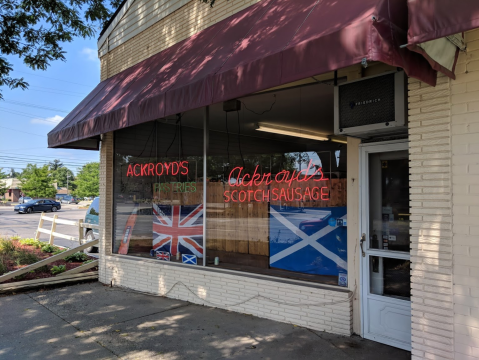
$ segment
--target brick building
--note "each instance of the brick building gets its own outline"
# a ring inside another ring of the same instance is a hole
[[[389,1],[333,2],[244,1],[217,1],[212,9],[197,1],[126,0],[103,31],[98,42],[102,82],[49,135],[49,146],[101,150],[100,223],[103,227],[100,248],[100,282],[346,335],[353,334],[409,350],[414,359],[479,359],[479,274],[478,270],[479,246],[479,121],[479,7],[473,0],[466,0],[453,6],[445,2]]]
[[[15,178],[9,178],[7,179],[0,180],[0,181],[4,183],[6,188],[7,188],[7,192],[4,194],[2,194],[2,198],[6,199],[4,200],[9,200],[13,202],[18,202],[19,198],[22,196],[21,191],[21,181]]]

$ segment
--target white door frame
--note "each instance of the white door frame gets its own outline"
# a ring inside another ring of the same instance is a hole
[[[364,251],[369,255],[374,255],[382,257],[390,257],[392,252],[385,250],[379,250],[369,249],[369,158],[369,154],[385,152],[402,151],[408,150],[408,140],[395,140],[395,141],[361,144],[359,146],[359,171],[360,181],[359,204],[360,217],[359,221],[360,225],[360,231],[358,239],[360,239],[363,233],[367,234],[366,240],[363,244]],[[361,336],[367,338],[366,331],[369,319],[366,315],[367,297],[372,298],[376,296],[382,301],[394,303],[397,301],[405,301],[403,300],[389,299],[383,296],[369,294],[369,278],[369,262],[365,263],[369,256],[362,258],[362,251],[359,246],[360,268],[360,294],[361,298],[360,302],[361,315],[360,313],[361,325]],[[410,351],[410,346],[405,346],[403,342],[398,342],[391,338],[387,339],[380,339],[383,343]],[[407,260],[411,257],[408,253],[394,252],[394,258],[398,258]]]

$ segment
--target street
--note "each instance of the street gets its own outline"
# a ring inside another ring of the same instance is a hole
[[[39,223],[41,213],[21,214],[14,212],[14,206],[2,206],[0,209],[0,236],[13,236],[17,235],[23,238],[33,238]],[[56,213],[60,219],[73,220],[77,221],[84,218],[87,209],[79,209],[79,205],[74,205],[62,204],[62,209]],[[78,230],[75,226],[61,225],[57,225],[56,232],[72,236],[78,237]],[[71,248],[79,245],[78,242],[71,241],[65,239],[55,238],[54,244]],[[51,222],[45,221],[43,228],[47,229],[51,229]],[[40,240],[44,241],[48,240],[48,234],[41,234]],[[47,215],[53,216],[52,212]]]

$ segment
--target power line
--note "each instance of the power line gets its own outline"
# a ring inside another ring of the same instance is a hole
[[[55,78],[47,76],[35,74],[34,73],[26,72],[18,70],[15,70],[15,72],[18,72],[26,74],[33,76],[41,77],[63,82],[68,83],[74,84],[91,88],[94,86],[82,84],[65,80]]]
[[[65,92],[67,92],[83,96],[85,96],[85,93],[77,92],[63,89],[55,88],[44,87],[35,85],[30,85],[30,87],[50,90]]]
[[[30,161],[31,160],[41,160],[50,161],[59,160],[59,159],[48,157],[37,156],[33,156],[25,155],[30,157],[26,158],[21,155],[23,154],[16,154],[19,156],[13,156],[9,155],[5,156],[0,153],[0,158],[7,159],[13,159]],[[69,159],[67,160],[69,163],[84,164],[82,163],[86,160],[81,160]],[[35,157],[39,159],[31,159],[31,157]]]
[[[53,161],[54,160],[61,160],[57,157],[44,156],[39,156],[27,154],[23,154],[15,152],[5,152],[0,150],[0,157],[4,157],[2,154],[13,154],[21,157],[25,156],[29,158],[31,157],[49,160]],[[68,162],[69,161],[77,162],[74,160],[78,160],[80,162],[86,161],[88,160],[76,158],[70,158],[72,157],[68,158]],[[29,149],[22,149],[18,149],[21,150],[30,150]],[[42,147],[42,149],[45,149],[45,147]]]
[[[48,93],[52,94],[68,96],[77,97],[84,97],[83,95],[79,95],[63,93],[64,92],[56,92],[44,90],[34,89],[29,89],[29,91],[36,91],[44,93]]]
[[[36,120],[41,120],[46,122],[50,122],[55,125],[59,123],[55,121],[47,118],[43,118],[39,116],[23,112],[19,111],[2,108],[0,108],[0,111],[3,111],[12,114],[25,117],[32,118],[32,117]]]
[[[57,111],[67,113],[70,111],[60,109],[52,108],[36,104],[34,104],[22,102],[11,100],[3,100],[7,103],[10,103],[16,105],[26,106],[30,107],[34,107],[47,110]]]
[[[28,163],[33,161],[34,162],[45,162],[49,163],[53,161],[52,159],[30,159],[11,157],[4,157],[0,156],[0,160],[6,161],[19,162],[24,162]],[[74,162],[67,162],[69,163],[64,163],[74,166],[81,166],[85,164],[85,162],[80,163]]]
[[[42,137],[44,137],[47,135],[43,135],[31,133],[15,129],[6,127],[0,126],[0,128],[2,128],[15,131],[28,134]]]

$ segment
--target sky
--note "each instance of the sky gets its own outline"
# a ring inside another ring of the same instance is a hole
[[[76,38],[73,42],[64,45],[66,61],[54,61],[46,71],[38,70],[34,71],[24,65],[20,59],[13,57],[6,57],[13,66],[12,78],[23,77],[30,84],[29,89],[23,91],[19,89],[10,90],[6,87],[1,87],[4,99],[0,101],[0,166],[5,173],[9,173],[11,167],[20,172],[28,163],[42,165],[57,158],[75,173],[83,164],[94,161],[99,161],[99,152],[88,150],[58,149],[48,149],[47,140],[47,133],[55,127],[100,81],[100,62],[97,56],[97,37],[89,39]]]

